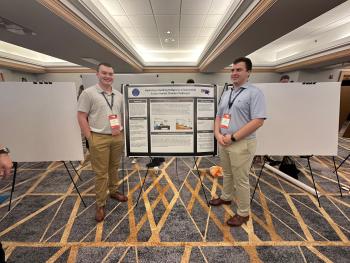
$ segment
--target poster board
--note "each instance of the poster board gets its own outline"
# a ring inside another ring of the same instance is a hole
[[[253,84],[263,91],[266,101],[268,118],[263,125],[257,132],[258,145],[256,155],[316,155],[333,156],[337,155],[338,147],[338,136],[340,93],[340,82],[324,82],[322,83],[261,83]]]
[[[214,122],[216,110],[216,85],[184,84],[163,85],[159,84],[151,84],[149,85],[125,85],[123,93],[125,98],[124,109],[124,125],[126,132],[125,136],[126,140],[125,147],[127,156],[203,156],[216,155],[216,142],[214,136]]]
[[[21,162],[63,161],[83,160],[83,152],[81,134],[77,119],[77,95],[74,83],[69,83],[35,84],[27,82],[0,82],[0,121],[1,125],[0,132],[0,143],[9,147],[13,161]]]

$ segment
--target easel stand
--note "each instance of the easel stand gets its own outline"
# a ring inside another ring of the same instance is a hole
[[[340,163],[338,167],[336,167],[334,172],[338,172],[336,171],[349,159],[350,155],[350,152],[345,159]],[[334,158],[333,156],[333,160],[335,164]]]
[[[312,179],[314,191],[309,191],[304,188],[309,188],[310,190],[313,189],[303,184],[297,180],[293,178],[289,178],[290,176],[272,167],[271,166],[267,167],[268,166],[266,162],[266,157],[264,157],[263,164],[259,174],[258,179],[254,188],[254,190],[251,199],[251,203],[254,198],[255,192],[257,187],[259,183],[260,178],[262,174],[263,169],[266,167],[275,172],[279,175],[283,175],[282,177],[293,183],[316,196],[318,201],[319,206],[321,207],[321,205],[319,197],[320,196],[318,191],[317,190],[313,174],[313,171],[310,163],[310,159],[313,155],[308,156],[304,156],[301,158],[306,158],[307,160],[308,166]],[[342,198],[342,193],[338,175],[336,170],[335,170],[337,178],[339,190]],[[333,156],[333,162],[335,168],[335,159]]]
[[[147,166],[147,168],[145,176],[143,182],[141,186],[141,187],[137,200],[136,205],[137,207],[140,199],[141,193],[142,191],[143,193],[143,188],[147,178],[149,171],[150,167]],[[151,163],[153,159],[151,158],[153,157],[150,157],[150,161]]]
[[[10,196],[8,211],[10,211],[11,207],[13,193],[14,191],[16,178],[18,165],[18,162],[13,162],[14,176],[13,174],[12,186]]]
[[[87,207],[79,191],[77,186],[76,185],[70,172],[65,162],[66,161],[62,161],[62,163],[63,163],[70,178],[80,198],[85,207]],[[73,168],[75,167],[72,164],[71,162],[71,164],[73,167]],[[75,170],[76,174],[78,172],[74,169]]]
[[[198,177],[201,183],[201,187],[205,197],[208,206],[209,208],[209,204],[208,199],[206,195],[204,187],[200,174],[197,164],[197,158],[195,157],[193,157],[194,162],[196,169]],[[141,187],[137,200],[136,206],[137,206],[141,196],[141,192],[143,192],[143,188],[146,181],[147,177],[149,173],[149,167],[147,167],[146,173],[142,184]],[[178,178],[179,178],[178,174],[177,163],[177,157],[176,160],[176,173]],[[152,161],[152,157],[150,157],[151,162]]]
[[[16,162],[13,163],[14,173],[12,182],[12,186],[10,196],[8,211],[12,210],[11,209],[12,199],[13,193],[15,189],[16,175],[17,175],[18,163]],[[69,176],[80,198],[85,207],[87,207],[78,189],[66,164],[65,161],[61,161],[64,165]],[[70,162],[70,163],[80,179],[81,180],[80,176],[79,175],[73,165],[71,161]]]

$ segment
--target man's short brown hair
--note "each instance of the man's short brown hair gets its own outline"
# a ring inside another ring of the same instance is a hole
[[[97,73],[99,71],[100,67],[101,66],[105,66],[111,68],[113,68],[111,64],[104,62],[102,62],[98,64],[97,69]]]
[[[241,62],[245,63],[246,67],[247,72],[248,71],[251,71],[252,69],[252,63],[250,59],[246,57],[238,57],[240,58],[236,58],[233,63],[233,64],[237,64]]]

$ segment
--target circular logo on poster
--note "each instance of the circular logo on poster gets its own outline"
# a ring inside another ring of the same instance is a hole
[[[139,96],[140,92],[140,90],[135,88],[135,89],[132,90],[132,95],[135,96]]]

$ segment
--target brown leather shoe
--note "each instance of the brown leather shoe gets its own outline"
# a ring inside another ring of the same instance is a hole
[[[217,199],[213,199],[209,201],[209,204],[212,206],[219,206],[223,204],[228,205],[232,204],[231,203],[231,201],[227,201],[223,200],[220,198],[215,198]]]
[[[249,219],[249,215],[244,217],[237,214],[235,215],[227,221],[227,224],[232,227],[238,227],[242,225],[243,223],[247,224],[247,222]]]
[[[103,221],[105,216],[105,212],[104,207],[100,207],[96,206],[96,212],[95,219],[98,223],[99,222]]]
[[[110,196],[111,198],[116,200],[120,202],[126,202],[128,201],[128,197],[118,192],[117,192],[113,194],[110,194]]]

